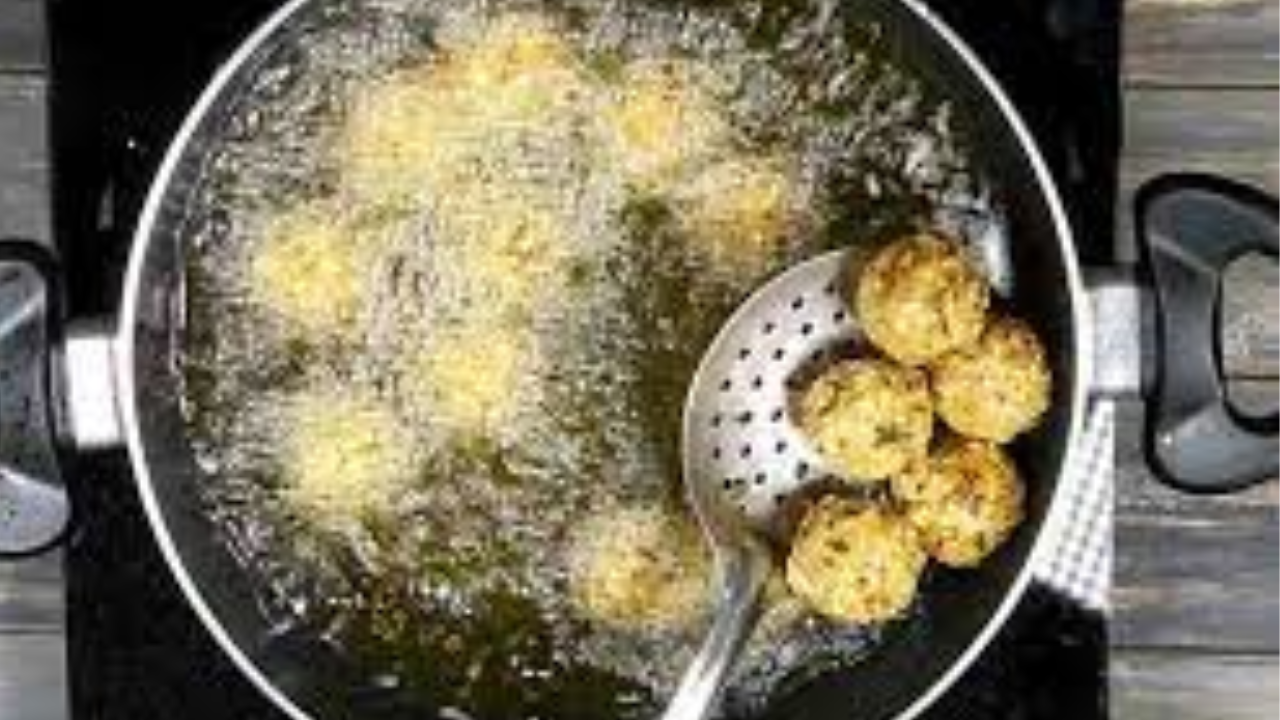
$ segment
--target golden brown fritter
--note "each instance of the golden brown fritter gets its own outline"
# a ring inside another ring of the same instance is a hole
[[[1014,462],[998,445],[985,441],[952,437],[925,460],[918,461],[892,480],[893,492],[906,506],[906,515],[918,530],[924,547],[930,556],[946,566],[961,568],[976,566],[1004,542],[1023,519],[1024,489]]]
[[[932,433],[934,412],[924,372],[875,359],[843,360],[830,366],[804,390],[797,403],[797,424],[832,468],[851,481],[870,481],[883,479],[901,470],[911,461],[925,456]]]
[[[786,579],[793,593],[819,613],[833,620],[858,623],[868,623],[888,620],[903,613],[914,598],[919,578],[927,563],[927,557],[920,545],[914,528],[903,516],[887,508],[828,495],[809,508],[800,525],[786,562]]]
[[[856,282],[854,301],[860,322],[871,342],[892,358],[908,365],[921,365],[975,341],[982,330],[989,301],[988,284],[978,268],[967,258],[957,242],[937,234],[923,233],[896,241],[879,251],[861,271]]]
[[[687,627],[700,616],[708,599],[709,559],[702,539],[693,526],[654,507],[614,508],[589,519],[575,534],[569,553],[571,592],[578,607],[593,621],[624,629],[673,629]]]
[[[938,414],[955,431],[963,435],[1004,443],[1035,426],[1049,406],[1051,395],[1051,377],[1043,346],[1033,330],[1025,323],[1015,318],[1003,317],[992,321],[976,343],[943,357],[931,366],[931,377]]]

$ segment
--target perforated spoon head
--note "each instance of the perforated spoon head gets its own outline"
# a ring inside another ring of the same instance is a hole
[[[802,491],[827,476],[820,459],[791,420],[790,397],[796,381],[823,364],[833,350],[861,340],[841,289],[855,254],[848,250],[827,253],[792,267],[760,288],[740,306],[710,345],[690,386],[683,419],[682,442],[684,480],[688,497],[714,553],[718,594],[715,619],[699,654],[688,669],[663,720],[701,720],[709,715],[725,679],[755,623],[759,600],[772,568],[770,541],[786,535],[785,508]]]
[[[796,265],[761,287],[740,306],[709,347],[689,389],[683,424],[683,470],[688,496],[710,539],[716,546],[740,544],[745,532],[765,537],[780,535],[780,511],[800,492],[831,473],[791,418],[791,398],[798,385],[841,349],[864,342],[843,293],[850,264],[857,260],[851,250],[830,252]]]

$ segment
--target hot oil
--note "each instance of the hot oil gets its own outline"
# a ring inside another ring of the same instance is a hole
[[[620,505],[656,505],[681,514],[678,442],[684,391],[703,350],[731,310],[759,283],[785,265],[838,244],[872,242],[957,213],[999,227],[949,108],[891,63],[879,28],[849,23],[836,1],[703,3],[631,2],[368,2],[318,7],[237,104],[222,147],[210,158],[187,225],[189,302],[185,374],[188,419],[207,478],[204,498],[227,543],[261,581],[263,609],[284,624],[302,624],[338,642],[379,684],[476,718],[649,717],[692,656],[703,620],[670,630],[622,630],[587,620],[572,599],[567,558],[573,533],[589,515]],[[492,148],[463,178],[449,177],[430,198],[390,204],[348,188],[334,151],[360,94],[403,68],[416,67],[510,19],[553,30],[572,50],[575,71],[594,89],[572,97],[575,122],[496,125]],[[781,158],[796,206],[783,243],[756,262],[690,251],[676,190],[641,188],[603,160],[596,125],[620,73],[656,58],[692,66],[733,127],[727,154]],[[291,495],[287,448],[299,394],[375,404],[396,418],[394,435],[413,447],[375,459],[396,480],[387,500],[371,510],[321,522]],[[352,266],[363,275],[362,300],[353,320],[330,332],[303,334],[260,306],[253,267],[280,214],[305,202],[322,202],[326,219],[371,251]],[[838,630],[808,616],[779,592],[730,694],[730,705],[746,715],[762,707],[770,694],[827,668],[849,665],[873,648],[879,629]],[[518,186],[525,219],[512,236],[525,243],[545,223],[551,240],[492,268],[498,275],[472,275],[472,253],[515,214],[506,193],[466,207],[459,181],[488,174],[499,188]],[[503,273],[532,274],[534,282],[513,285]],[[482,388],[454,398],[458,386]]]

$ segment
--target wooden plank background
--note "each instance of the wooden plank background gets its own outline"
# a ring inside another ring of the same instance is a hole
[[[0,237],[19,237],[47,241],[50,235],[46,146],[42,0],[0,0]],[[68,717],[63,602],[60,553],[17,563],[0,563],[0,720],[64,720]]]
[[[1141,460],[1140,405],[1121,406],[1117,450],[1117,552],[1112,671],[1113,716],[1121,720],[1273,720],[1280,697],[1278,686],[1277,551],[1280,541],[1276,510],[1280,489],[1278,482],[1230,498],[1188,498],[1159,486]],[[1128,0],[1126,27],[1126,145],[1117,226],[1122,240],[1130,236],[1127,200],[1140,182],[1160,172],[1177,169],[1208,170],[1280,191],[1280,159],[1277,155],[1280,7],[1272,0]],[[44,96],[41,0],[0,0],[0,234],[48,237],[47,170],[44,160]],[[53,556],[16,564],[0,564],[0,718],[11,720],[62,720],[67,715],[60,689],[65,681],[59,558]],[[1252,407],[1275,407],[1280,331],[1275,263],[1252,261],[1234,271],[1226,303],[1226,364],[1239,394]]]
[[[29,72],[38,74],[44,67],[43,57],[44,47],[43,0],[0,0],[0,68],[9,73]]]
[[[1141,407],[1131,404],[1121,408],[1118,445],[1115,611],[1113,628],[1112,697],[1114,718],[1133,720],[1275,720],[1280,699],[1277,654],[1277,549],[1280,545],[1276,508],[1280,491],[1275,481],[1242,495],[1216,499],[1188,498],[1158,486],[1142,463],[1140,439]],[[1216,172],[1277,191],[1280,186],[1277,151],[1277,94],[1280,8],[1273,0],[1129,0],[1126,25],[1126,149],[1122,181],[1127,198],[1141,181],[1166,170],[1191,169]],[[1225,302],[1226,365],[1250,408],[1275,408],[1277,387],[1278,327],[1275,263],[1251,261],[1233,273]],[[1126,238],[1132,222],[1123,205],[1116,224]]]
[[[1273,90],[1276,82],[1278,49],[1276,31],[1280,8],[1269,0],[1126,0],[1126,81],[1132,86],[1233,88],[1248,87]]]

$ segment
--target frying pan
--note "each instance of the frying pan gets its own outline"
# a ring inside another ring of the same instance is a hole
[[[1135,212],[1144,262],[1136,272],[1078,267],[1073,237],[1056,190],[1035,143],[999,86],[954,33],[915,0],[863,0],[838,6],[847,22],[880,25],[904,70],[945,93],[964,118],[972,147],[998,181],[997,192],[1010,230],[1003,251],[1016,279],[1010,301],[1041,333],[1049,351],[1057,393],[1046,422],[1015,449],[1029,481],[1026,524],[1008,546],[976,573],[938,574],[921,598],[928,622],[906,623],[853,669],[828,673],[778,696],[766,715],[778,718],[910,718],[925,710],[972,662],[1010,614],[1048,548],[1041,532],[1061,510],[1060,491],[1091,397],[1143,392],[1148,399],[1148,451],[1153,467],[1167,482],[1195,493],[1238,489],[1276,474],[1277,418],[1247,418],[1225,400],[1216,329],[1222,271],[1232,260],[1250,252],[1277,253],[1276,200],[1228,181],[1189,175],[1163,177],[1141,191]],[[219,539],[193,489],[200,481],[180,412],[179,348],[184,299],[183,227],[204,162],[220,144],[239,100],[277,54],[286,51],[309,20],[334,2],[293,0],[260,26],[221,68],[182,125],[156,177],[136,230],[118,323],[68,322],[60,311],[57,262],[33,243],[13,240],[0,243],[0,455],[0,549],[9,556],[37,552],[57,542],[71,512],[58,476],[58,454],[126,446],[154,535],[193,611],[243,673],[286,714],[298,719],[423,717],[422,711],[355,670],[323,639],[271,621],[257,602],[253,580]]]

